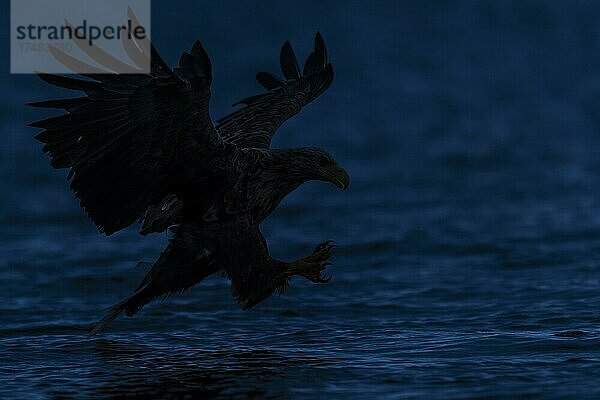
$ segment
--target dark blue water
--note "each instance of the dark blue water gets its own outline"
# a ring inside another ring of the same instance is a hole
[[[206,398],[385,399],[408,398],[529,398],[600,397],[600,5],[596,2],[492,2],[276,2],[154,2],[153,39],[166,60],[175,64],[180,53],[200,37],[213,58],[215,72],[212,112],[215,118],[229,112],[229,104],[258,90],[252,78],[257,70],[277,68],[278,48],[288,38],[303,59],[309,51],[315,30],[324,33],[337,76],[330,90],[280,131],[274,142],[278,146],[318,145],[330,150],[353,177],[351,189],[344,194],[328,184],[310,183],[291,195],[263,227],[274,255],[285,260],[307,255],[318,242],[337,239],[332,282],[323,286],[297,280],[284,296],[268,300],[250,312],[243,312],[232,301],[227,281],[215,276],[183,295],[146,307],[139,316],[117,320],[106,334],[91,338],[86,333],[105,308],[131,292],[145,272],[133,266],[140,260],[153,261],[167,242],[163,235],[142,239],[133,228],[108,238],[98,234],[66,187],[64,172],[51,170],[27,123],[42,115],[23,106],[23,102],[60,94],[31,77],[8,76],[7,31],[2,35],[0,186],[0,399]]]

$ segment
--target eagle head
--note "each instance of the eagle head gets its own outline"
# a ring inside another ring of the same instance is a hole
[[[330,182],[345,191],[348,187],[350,182],[350,178],[347,172],[336,162],[332,156],[322,149],[314,147],[302,148],[300,158],[302,171],[309,176],[304,177],[310,180],[317,180]]]

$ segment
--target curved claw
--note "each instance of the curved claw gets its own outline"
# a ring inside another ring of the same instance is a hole
[[[326,249],[327,250],[337,247],[336,243],[332,240],[328,240],[328,241],[321,243],[315,247],[315,252]]]
[[[328,283],[331,279],[331,275],[326,275],[324,274],[317,277],[310,277],[308,278],[311,282],[316,283]]]
[[[331,280],[331,276],[324,273],[327,267],[331,266],[333,264],[328,261],[332,254],[332,249],[337,247],[333,240],[329,240],[316,246],[314,252],[310,255],[293,263],[294,264],[292,275],[300,275],[315,283],[326,283]]]
[[[330,262],[326,262],[323,261],[313,264],[313,272],[304,276],[314,283],[328,283],[331,279],[331,275],[325,273],[326,268],[334,264]]]

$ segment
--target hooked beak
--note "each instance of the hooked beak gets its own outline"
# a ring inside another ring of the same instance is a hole
[[[336,165],[328,172],[327,177],[330,182],[334,184],[339,188],[343,190],[347,189],[350,183],[350,178],[347,172],[342,168]]]

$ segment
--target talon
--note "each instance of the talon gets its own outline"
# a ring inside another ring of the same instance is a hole
[[[322,275],[324,276],[319,276],[319,277],[313,280],[312,278],[311,280],[312,282],[317,283],[327,283],[331,280],[331,276],[327,275]]]
[[[331,266],[333,264],[327,261],[332,255],[332,249],[337,247],[333,240],[329,240],[316,246],[316,247],[312,254],[293,263],[294,267],[294,271],[291,275],[300,275],[315,283],[326,283],[331,280],[331,276],[324,273],[327,267]]]
[[[337,247],[334,240],[328,240],[328,241],[321,243],[318,245],[316,247],[314,252],[318,252],[322,250],[328,250],[332,248]]]

